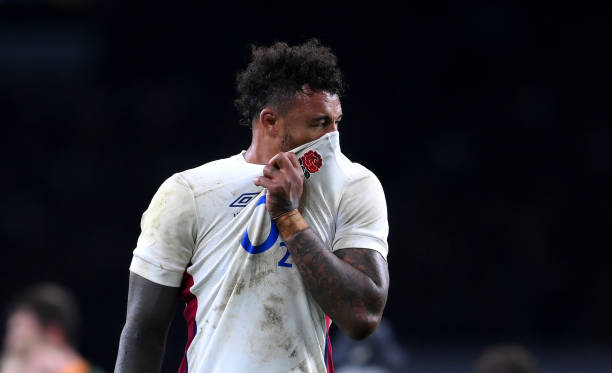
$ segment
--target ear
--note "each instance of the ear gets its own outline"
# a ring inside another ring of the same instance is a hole
[[[274,135],[279,131],[279,123],[280,117],[278,112],[271,108],[267,107],[261,110],[259,117],[259,120],[265,132]]]

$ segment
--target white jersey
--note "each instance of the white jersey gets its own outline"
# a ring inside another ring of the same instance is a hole
[[[186,302],[185,315],[188,326],[188,341],[180,372],[198,373],[211,372],[333,372],[328,334],[330,321],[306,289],[289,252],[265,208],[265,189],[253,184],[253,178],[262,174],[263,165],[246,163],[242,153],[173,175],[162,184],[142,218],[140,235],[130,268],[132,272],[158,284],[180,288]],[[365,248],[379,251],[386,259],[388,224],[383,190],[375,175],[362,166],[351,162],[340,152],[338,132],[331,132],[316,140],[293,150],[299,158],[305,175],[304,195],[300,209],[305,220],[332,251],[347,248]]]

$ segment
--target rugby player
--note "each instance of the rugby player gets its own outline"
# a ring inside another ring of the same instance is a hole
[[[159,372],[161,367],[166,337],[178,296],[184,297],[189,340],[179,372],[333,372],[328,330],[332,319],[344,333],[355,339],[364,339],[373,332],[381,320],[389,285],[386,204],[382,187],[375,175],[364,167],[349,160],[340,152],[338,127],[343,115],[340,98],[345,88],[335,54],[315,39],[303,44],[292,46],[279,42],[267,47],[252,47],[252,62],[237,77],[237,107],[252,132],[252,143],[246,151],[173,175],[162,184],[142,218],[140,234],[131,264],[126,322],[122,332],[115,372]]]

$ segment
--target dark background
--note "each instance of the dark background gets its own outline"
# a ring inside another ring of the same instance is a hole
[[[249,129],[240,126],[233,106],[235,74],[249,62],[249,45],[285,41],[295,44],[316,36],[335,51],[350,87],[342,103],[345,116],[340,128],[343,153],[377,173],[388,198],[391,289],[385,314],[406,348],[415,351],[431,346],[479,346],[510,341],[537,348],[568,348],[612,353],[612,282],[611,269],[612,112],[610,36],[611,8],[553,4],[519,5],[509,2],[435,3],[389,8],[381,4],[339,6],[293,3],[276,6],[260,4],[193,5],[166,3],[151,5],[78,1],[0,1],[0,111],[2,168],[0,230],[2,238],[2,305],[28,285],[45,279],[59,282],[78,294],[85,320],[80,350],[90,359],[111,371],[125,314],[128,268],[139,231],[140,217],[160,183],[173,173],[237,153],[251,142]],[[168,349],[169,372],[174,370],[184,345],[182,324],[174,324]]]

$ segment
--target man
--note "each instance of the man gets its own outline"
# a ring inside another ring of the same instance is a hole
[[[24,291],[20,297],[15,301],[10,310],[7,325],[7,331],[4,343],[4,351],[0,359],[0,373],[87,373],[102,372],[97,368],[92,367],[76,350],[76,342],[79,324],[79,315],[77,303],[73,296],[61,287],[53,284],[38,284]]]
[[[333,53],[315,39],[302,45],[290,47],[284,43],[252,49],[252,62],[237,77],[238,96],[235,104],[252,130],[252,143],[245,152],[174,175],[163,183],[140,222],[142,230],[131,265],[127,318],[121,337],[115,372],[154,372],[160,370],[166,335],[177,297],[181,293],[186,302],[185,315],[188,325],[188,341],[180,372],[333,372],[328,332],[330,319],[352,338],[363,339],[373,332],[380,321],[386,300],[389,281],[386,259],[388,227],[384,194],[376,177],[362,166],[352,163],[340,153],[337,128],[342,116],[340,97],[343,91],[343,81]]]

